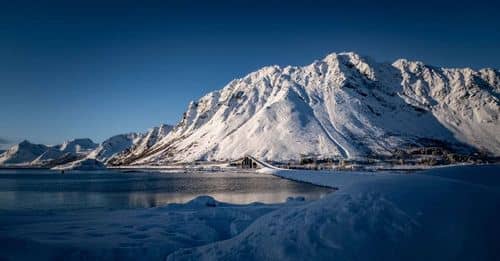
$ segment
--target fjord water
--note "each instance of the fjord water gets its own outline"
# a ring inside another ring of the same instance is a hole
[[[285,202],[288,197],[302,196],[307,200],[318,199],[329,193],[331,189],[296,182],[268,175],[244,172],[176,173],[141,172],[128,173],[112,171],[75,172],[63,174],[55,171],[45,170],[0,170],[0,210],[70,210],[99,208],[112,209],[143,208],[161,206],[170,203],[183,203],[201,195],[209,195],[220,201],[238,204],[247,204],[252,202],[273,203]]]

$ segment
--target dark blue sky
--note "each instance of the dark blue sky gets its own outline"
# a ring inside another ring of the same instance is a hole
[[[179,120],[189,101],[198,98],[209,91],[221,88],[229,81],[269,64],[289,65],[305,65],[331,52],[354,51],[381,61],[392,61],[401,57],[420,60],[433,65],[453,67],[500,67],[500,33],[499,4],[494,2],[470,1],[464,4],[457,1],[413,1],[383,2],[343,1],[339,2],[287,1],[232,1],[209,3],[190,1],[147,1],[82,1],[13,1],[1,4],[0,15],[0,143],[7,143],[25,138],[42,143],[58,143],[70,138],[89,137],[99,142],[112,135],[132,131],[141,131],[163,122],[173,124]]]

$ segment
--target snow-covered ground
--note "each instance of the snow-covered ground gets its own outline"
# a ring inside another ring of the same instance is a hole
[[[392,172],[383,173],[375,172],[351,171],[325,171],[303,170],[291,170],[279,169],[263,168],[258,170],[259,173],[269,174],[297,181],[311,183],[311,184],[335,188],[340,188],[362,181],[369,181],[387,177],[392,177],[398,175]]]
[[[240,233],[256,219],[270,212],[280,208],[287,208],[306,203],[300,199],[281,204],[265,204],[257,203],[246,205],[236,205],[219,202],[208,196],[202,196],[184,204],[170,204],[165,207],[128,210],[118,210],[105,212],[98,210],[73,211],[57,213],[52,211],[27,211],[12,212],[0,211],[0,261],[4,258],[8,260],[75,260],[163,260],[169,253],[182,248],[204,245],[213,242],[230,238]]]
[[[291,208],[279,209],[257,220],[242,233],[231,239],[195,248],[180,250],[169,256],[167,260],[499,260],[500,254],[498,244],[500,209],[500,166],[479,166],[429,170],[421,174],[392,175],[378,174],[369,175],[363,174],[294,173],[294,178],[323,185],[342,187],[339,191],[317,201]],[[277,171],[276,175],[285,176],[292,175],[291,172]]]
[[[498,260],[500,256],[497,237],[500,233],[500,165],[490,166],[467,166],[433,169],[421,173],[391,174],[383,173],[321,172],[289,171],[276,169],[267,171],[279,176],[340,189],[319,200],[310,202],[295,200],[282,204],[262,204],[234,205],[218,202],[208,197],[202,197],[185,204],[172,204],[164,207],[138,210],[122,210],[103,212],[86,211],[65,213],[47,212],[16,213],[0,211],[0,257],[8,259],[26,259],[51,260],[55,259],[150,260],[410,260]]]

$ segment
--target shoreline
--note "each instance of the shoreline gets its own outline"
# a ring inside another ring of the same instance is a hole
[[[262,169],[269,168],[293,171],[323,172],[342,173],[354,173],[363,172],[372,173],[379,172],[377,173],[398,172],[407,173],[423,171],[434,169],[462,166],[490,166],[499,165],[499,162],[491,163],[461,163],[429,166],[417,165],[406,165],[394,166],[394,168],[371,168],[368,165],[366,168],[352,169],[331,169],[293,168],[281,168],[266,162],[264,163],[270,167],[256,168],[240,168],[231,166],[227,163],[209,162],[205,163],[200,163],[195,165],[191,164],[175,165],[164,165],[160,166],[148,165],[134,165],[112,166],[108,166],[104,169],[94,170],[81,170],[84,171],[121,170],[128,171],[126,170],[137,171],[155,171],[155,170],[167,172],[195,172],[234,171],[247,172],[258,171]],[[0,166],[0,170],[51,170],[52,168],[45,167],[25,166]]]

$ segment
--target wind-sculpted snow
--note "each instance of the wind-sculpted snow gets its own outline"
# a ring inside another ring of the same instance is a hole
[[[310,177],[317,175],[313,172],[298,177],[317,184],[342,184],[347,186],[320,200],[293,208],[277,210],[257,220],[243,232],[232,239],[190,249],[181,249],[170,255],[166,260],[498,260],[500,253],[496,239],[500,230],[498,220],[500,213],[498,166],[485,166],[483,167],[458,167],[426,171],[421,174],[389,175],[379,174],[354,176],[354,180],[349,180],[351,174],[335,172],[324,173],[317,177]]]
[[[0,219],[0,244],[0,257],[9,260],[17,260],[21,259],[32,260],[140,260],[164,260],[167,255],[178,249],[197,246],[220,240],[227,239],[240,233],[257,218],[281,207],[290,207],[304,202],[289,202],[285,204],[266,205],[258,203],[246,205],[235,205],[219,202],[208,196],[202,196],[184,204],[172,204],[158,208],[105,211],[93,210],[50,213],[46,212],[1,212]]]
[[[195,249],[181,250],[171,256],[166,260],[359,260],[363,260],[367,257],[374,260],[394,260],[395,254],[392,249],[401,244],[401,240],[409,238],[419,226],[417,222],[380,195],[376,194],[369,194],[352,196],[343,194],[329,200],[333,201],[326,205],[311,204],[304,207],[277,211],[260,219],[241,235],[232,240],[213,244]]]
[[[370,155],[392,155],[396,149],[414,147],[445,145],[457,151],[467,151],[478,150],[496,155],[500,155],[500,126],[498,121],[500,80],[498,71],[490,69],[475,71],[468,69],[446,69],[427,66],[420,62],[401,60],[392,63],[379,63],[352,53],[330,54],[322,60],[303,67],[289,66],[285,67],[273,66],[265,67],[242,78],[234,80],[222,89],[208,94],[195,102],[191,102],[183,118],[170,133],[139,153],[132,151],[121,155],[114,161],[118,164],[160,164],[172,162],[191,162],[197,160],[228,160],[250,155],[263,159],[280,161],[300,158],[305,155],[324,157],[354,158]]]

